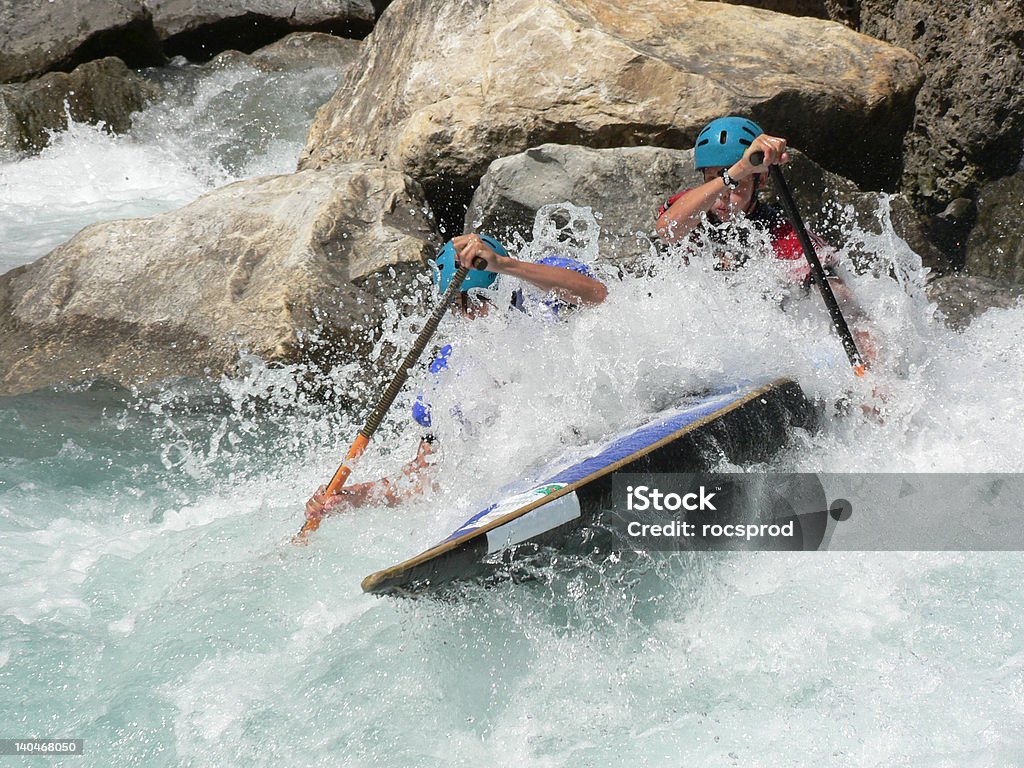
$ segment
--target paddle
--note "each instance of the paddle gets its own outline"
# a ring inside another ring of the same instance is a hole
[[[327,486],[326,495],[331,495],[344,485],[352,471],[351,463],[361,455],[406,381],[410,370],[416,363],[439,324],[453,297],[458,292],[469,271],[469,267],[462,266],[457,270],[450,284],[419,334],[386,390],[379,400]],[[305,544],[309,534],[318,529],[321,519],[307,519],[301,529],[292,540],[294,544]],[[487,262],[478,256],[473,259],[473,268],[486,270]]]
[[[865,375],[866,366],[836,299],[801,218],[786,182],[778,165],[770,165],[769,174],[778,189],[782,204],[794,228],[811,271],[812,279],[817,285],[831,317],[834,326],[841,340],[855,375],[860,377]],[[763,152],[755,152],[750,155],[749,162],[755,166],[760,166],[764,158]]]

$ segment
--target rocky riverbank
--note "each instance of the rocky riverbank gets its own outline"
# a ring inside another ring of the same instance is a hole
[[[101,374],[122,383],[233,370],[240,346],[270,361],[336,361],[368,350],[387,298],[407,292],[411,276],[444,238],[462,228],[528,236],[536,209],[566,200],[602,213],[602,258],[625,266],[648,249],[654,212],[664,197],[693,178],[689,150],[701,125],[723,113],[745,113],[801,150],[787,173],[812,226],[838,242],[848,221],[872,232],[883,194],[894,229],[941,276],[932,291],[961,325],[987,306],[1007,306],[1024,283],[1019,166],[1024,132],[1019,89],[1024,12],[1002,3],[978,12],[921,0],[890,3],[781,0],[749,3],[559,0],[343,2],[295,4],[92,0],[31,6],[0,3],[0,148],[16,156],[37,151],[71,118],[125,132],[135,111],[161,97],[159,81],[136,71],[183,55],[214,67],[241,60],[268,70],[332,62],[345,77],[313,121],[296,174],[244,181],[216,191],[173,213],[91,226],[43,258],[0,277],[0,392],[10,393]]]

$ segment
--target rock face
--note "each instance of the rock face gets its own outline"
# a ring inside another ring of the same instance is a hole
[[[325,170],[247,180],[213,191],[182,209],[155,217],[92,225],[39,261],[0,276],[0,393],[15,393],[63,381],[102,376],[126,384],[140,380],[232,370],[241,345],[269,361],[295,361],[323,354],[310,338],[318,335],[342,351],[359,348],[378,325],[380,300],[372,275],[392,265],[417,266],[439,246],[419,187],[408,178],[373,164],[351,164]]]
[[[66,129],[68,113],[78,122],[103,123],[112,131],[122,133],[130,130],[132,113],[141,109],[160,96],[161,89],[130,70],[117,58],[109,57],[79,66],[70,74],[52,73],[23,84],[0,85],[0,149],[26,151],[39,150],[49,142],[49,131]]]
[[[503,0],[437,4],[429,0],[398,0],[382,15],[360,59],[312,125],[300,167],[318,168],[353,159],[377,159],[427,184],[446,179],[472,185],[493,159],[550,141],[599,147],[653,145],[682,148],[691,146],[698,130],[713,117],[744,112],[829,166],[864,184],[894,183],[899,171],[899,156],[919,78],[918,63],[910,54],[830,22],[717,3],[650,0]]]
[[[548,144],[493,162],[475,193],[466,218],[466,230],[488,232],[504,238],[514,232],[529,240],[538,208],[546,204],[565,202],[590,207],[601,216],[602,256],[610,261],[627,262],[647,252],[647,238],[653,239],[658,207],[677,191],[700,183],[702,179],[693,169],[693,151],[650,148],[593,149],[584,147]],[[848,241],[851,224],[863,231],[881,234],[878,214],[882,196],[878,193],[860,191],[852,182],[826,171],[795,149],[793,161],[783,171],[805,223],[832,243],[849,246],[853,258],[861,257],[856,244]],[[931,266],[942,257],[930,248],[909,202],[899,196],[887,197],[893,229]],[[770,188],[762,195],[766,202],[777,202]]]
[[[157,65],[164,61],[160,44],[153,29],[148,13],[140,0],[52,0],[48,2],[25,2],[21,0],[0,0],[0,82],[22,81],[52,70],[71,70],[80,63],[107,56],[117,56],[132,67]]]
[[[912,131],[907,135],[903,188],[923,210],[936,214],[957,197],[973,197],[983,182],[1012,173],[1021,159],[1024,136],[1024,7],[1020,2],[938,3],[928,0],[861,0],[861,31],[908,49],[920,57],[925,80],[916,100],[916,113]]]
[[[296,30],[312,30],[352,37],[364,37],[370,30],[377,15],[371,0],[312,0],[297,3],[292,0],[146,0],[157,33],[171,55],[184,55],[193,60],[206,61],[221,51],[231,49],[250,52]]]
[[[359,57],[363,45],[362,41],[334,36],[318,32],[300,32],[291,34],[276,42],[255,51],[251,59],[260,66],[275,70],[286,70],[315,67],[332,67],[343,69],[349,66]]]
[[[930,300],[936,302],[940,310],[944,314],[947,325],[955,329],[963,329],[975,318],[991,308],[1009,308],[1015,305],[1024,291],[1020,286],[1008,287],[1004,284],[991,279],[960,274],[943,276],[930,281],[927,286],[927,293]]]
[[[255,51],[251,55],[232,50],[221,52],[205,66],[211,67],[230,66],[240,61],[265,71],[293,71],[314,68],[332,68],[338,71],[340,76],[360,55],[363,42],[318,32],[296,32]]]
[[[546,144],[493,162],[481,180],[466,215],[466,231],[486,232],[507,240],[514,233],[530,240],[537,211],[544,205],[565,202],[580,206],[589,206],[599,215],[602,235],[602,255],[612,261],[628,261],[644,252],[643,238],[653,234],[658,208],[666,198],[680,188],[700,183],[701,178],[693,168],[692,150],[676,150],[653,147],[598,149],[569,145]]]
[[[1024,285],[1024,171],[994,182],[983,189],[978,199],[978,220],[970,234],[967,245],[966,268],[969,274],[999,279],[1003,282]]]

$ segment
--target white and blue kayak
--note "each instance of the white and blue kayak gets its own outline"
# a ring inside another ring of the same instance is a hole
[[[679,405],[617,435],[574,458],[553,461],[500,492],[494,502],[472,516],[440,542],[412,558],[365,577],[361,586],[368,593],[412,595],[429,592],[451,582],[484,575],[507,553],[527,543],[535,545],[556,545],[585,523],[609,500],[614,472],[691,472],[704,470],[724,459],[739,464],[765,460],[785,444],[791,426],[808,426],[814,419],[814,410],[797,383],[787,379],[779,380],[734,386],[690,396]]]

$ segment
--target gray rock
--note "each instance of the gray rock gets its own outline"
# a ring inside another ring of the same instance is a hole
[[[245,63],[265,71],[294,71],[320,67],[333,68],[339,72],[339,78],[344,72],[359,56],[363,45],[362,41],[345,38],[318,32],[295,32],[250,54],[232,50],[220,53],[205,66],[213,68],[233,66],[238,63]]]
[[[292,0],[144,0],[151,13],[156,31],[170,55],[184,55],[193,60],[205,61],[224,50],[234,49],[249,53],[292,32],[301,30],[326,32],[349,37],[364,37],[370,30],[377,15],[371,0],[313,0],[297,3]]]
[[[438,242],[419,186],[403,175],[366,163],[242,181],[216,190],[179,210],[154,217],[95,224],[35,263],[0,276],[0,393],[11,393],[92,377],[106,377],[122,384],[233,371],[241,345],[268,361],[320,360],[329,341],[335,353],[363,349],[381,322],[381,297],[403,281],[377,278],[391,267],[420,273],[424,257],[435,253]]]
[[[961,330],[969,325],[971,321],[991,308],[1010,308],[1017,303],[1024,292],[1020,286],[1012,286],[987,278],[958,274],[939,277],[929,281],[926,290],[930,300],[936,302],[945,319],[946,324],[953,329]]]
[[[124,133],[131,128],[133,114],[160,96],[161,88],[131,71],[117,58],[109,57],[81,65],[69,74],[51,73],[26,83],[0,85],[0,150],[17,151],[35,151],[43,148],[49,141],[49,131],[66,130],[68,113],[78,122],[104,123],[111,132]]]
[[[919,208],[936,214],[957,197],[974,197],[982,183],[1013,172],[1021,159],[1024,136],[1024,6],[1021,2],[941,3],[925,0],[861,0],[861,32],[903,47],[919,56],[925,80],[917,96],[913,128],[907,136],[902,188]]]
[[[703,180],[693,169],[693,151],[650,148],[591,149],[585,147],[547,144],[493,162],[479,184],[466,216],[466,228],[508,238],[514,233],[529,240],[537,211],[545,204],[568,202],[578,206],[589,206],[599,215],[604,243],[601,254],[610,261],[627,262],[647,252],[647,242],[656,239],[654,231],[658,207],[679,189],[697,185]],[[884,197],[879,193],[861,191],[850,181],[826,171],[797,150],[792,150],[793,159],[783,171],[806,226],[837,245],[848,245],[854,260],[868,261],[868,252],[850,239],[851,227],[875,234],[883,232],[878,213]],[[930,266],[942,256],[929,246],[919,219],[906,199],[894,195],[885,197],[894,233],[908,242]],[[762,196],[766,202],[779,203],[770,186]]]
[[[818,160],[865,183],[897,178],[903,131],[910,123],[912,101],[920,80],[917,61],[907,52],[858,34],[837,23],[718,3],[642,0],[613,4],[597,0],[480,0],[441,5],[427,0],[399,0],[387,8],[368,40],[360,60],[312,125],[300,167],[324,167],[334,162],[363,158],[379,159],[427,184],[447,180],[474,185],[492,160],[550,141],[599,147],[651,145],[684,148],[691,146],[698,130],[713,117],[735,112],[750,114],[769,130],[785,135]]]
[[[80,63],[108,56],[117,56],[134,68],[156,65],[164,61],[161,46],[152,27],[149,15],[140,0],[50,0],[46,2],[26,2],[22,0],[0,0],[0,82],[23,81],[52,70],[69,71]]]
[[[1024,285],[1024,171],[994,182],[984,187],[977,201],[978,212],[977,221],[970,234],[967,244],[966,269],[969,274],[994,278],[1006,283]]]
[[[677,188],[699,184],[700,178],[693,168],[692,151],[649,147],[598,149],[569,145],[545,144],[493,162],[481,180],[466,215],[465,231],[487,232],[503,239],[511,239],[514,233],[526,239],[531,236],[537,211],[546,204],[568,202],[578,206],[589,206],[599,215],[603,241],[602,254],[611,261],[629,261],[645,251],[644,239],[652,236],[658,207]]]
[[[974,209],[974,201],[968,198],[955,198],[937,217],[947,221],[958,222],[965,220],[970,217],[972,209]]]
[[[338,70],[343,70],[353,63],[360,55],[363,45],[362,41],[316,32],[297,32],[258,50],[252,54],[252,60],[262,66],[276,71],[315,67],[332,67]]]

